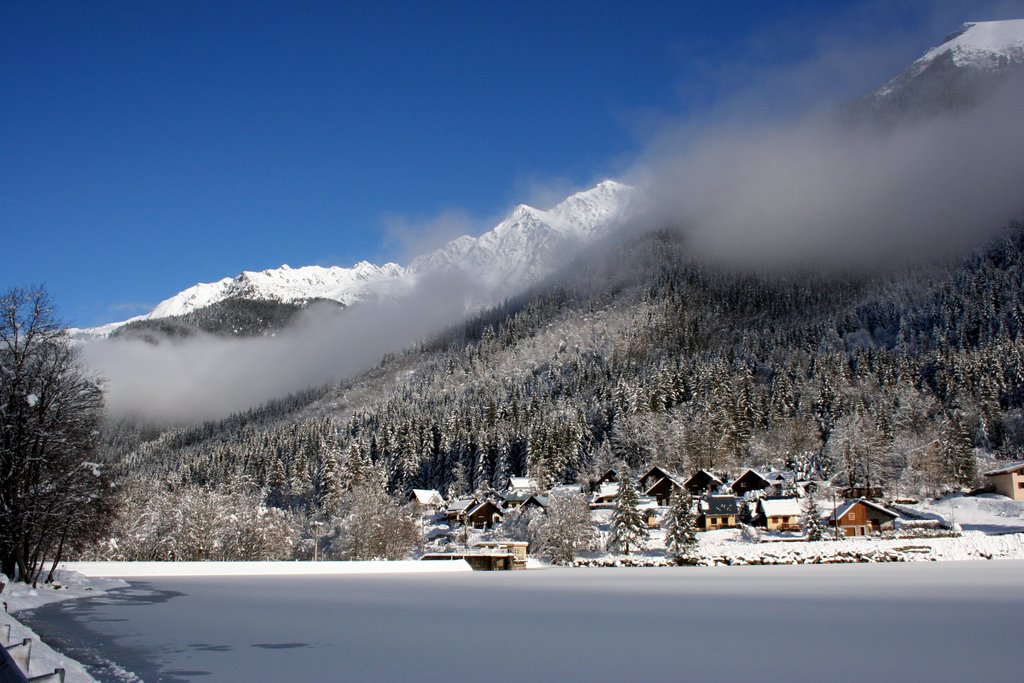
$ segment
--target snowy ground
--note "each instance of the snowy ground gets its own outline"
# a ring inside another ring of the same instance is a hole
[[[78,662],[54,650],[29,628],[15,619],[11,613],[38,608],[45,605],[75,598],[93,597],[110,589],[127,587],[127,583],[118,579],[102,578],[92,578],[71,574],[64,574],[56,584],[35,589],[23,583],[12,583],[1,574],[0,581],[6,584],[0,597],[4,602],[4,611],[0,616],[0,624],[11,624],[11,643],[20,643],[25,637],[33,640],[30,662],[30,675],[50,673],[56,668],[64,668],[66,672],[66,683],[87,682],[94,680]]]
[[[978,531],[990,534],[1024,533],[1024,501],[1015,501],[998,494],[983,494],[975,496],[967,496],[960,494],[951,494],[935,500],[926,501],[919,504],[898,506],[899,511],[913,514],[926,519],[934,519],[947,526],[953,522],[966,531]]]
[[[102,652],[125,668],[98,670],[102,681],[272,681],[293,680],[446,682],[480,677],[490,681],[712,681],[763,680],[861,682],[865,677],[904,681],[1016,680],[1020,676],[1017,640],[1024,598],[1019,589],[1024,561],[994,561],[864,565],[646,568],[442,574],[304,576],[285,581],[278,577],[163,577],[140,582],[102,598],[51,605],[25,615],[38,630],[78,655],[75,643],[103,644]]]
[[[468,572],[473,570],[464,560],[427,562],[415,561],[371,561],[275,562],[70,562],[59,565],[62,569],[91,577],[109,577],[130,578],[166,576],[292,576],[362,574],[429,573]]]

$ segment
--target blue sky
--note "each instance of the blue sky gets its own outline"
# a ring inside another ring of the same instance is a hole
[[[5,250],[0,289],[45,283],[68,323],[83,326],[124,319],[195,283],[282,265],[350,265],[359,260],[405,262],[411,243],[428,246],[441,215],[461,215],[458,227],[482,232],[516,202],[542,203],[606,177],[621,177],[661,127],[722,112],[732,102],[761,102],[767,112],[856,95],[893,74],[965,20],[1024,17],[1022,3],[908,2],[559,3],[125,2],[4,2],[0,6],[0,231]]]

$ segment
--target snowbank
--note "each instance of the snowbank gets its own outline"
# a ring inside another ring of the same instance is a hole
[[[1024,533],[1024,501],[1016,501],[1002,495],[990,493],[973,496],[954,494],[912,505],[902,505],[896,506],[897,511],[920,518],[934,520],[947,527],[954,523],[967,531],[980,531],[991,534]]]
[[[95,681],[78,662],[55,651],[39,638],[37,634],[14,618],[11,613],[36,608],[43,605],[64,600],[98,595],[110,589],[128,586],[125,582],[114,579],[92,579],[74,573],[60,572],[56,583],[33,589],[28,584],[10,582],[5,576],[0,575],[0,582],[6,584],[0,596],[3,600],[5,609],[0,615],[0,624],[10,624],[10,643],[17,643],[26,638],[33,639],[29,675],[34,676],[50,673],[57,668],[65,669],[65,683],[89,683]]]
[[[62,569],[76,572],[88,577],[109,577],[132,578],[163,576],[288,576],[311,575],[419,573],[465,572],[473,570],[464,560],[438,561],[411,561],[365,561],[283,562],[279,561],[257,562],[67,562],[60,565]]]
[[[724,530],[702,534],[695,562],[700,565],[831,564],[891,562],[983,560],[1002,559],[1024,559],[1024,533],[992,536],[970,530],[959,537],[895,539],[867,538],[845,538],[838,540],[749,543],[741,540],[739,530]],[[670,566],[675,562],[661,554],[648,552],[628,556],[606,555],[583,557],[576,561],[575,566]]]

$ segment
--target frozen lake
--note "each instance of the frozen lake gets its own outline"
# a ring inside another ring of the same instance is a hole
[[[1024,561],[761,567],[590,569],[458,574],[200,578],[182,577],[153,578],[100,598],[58,603],[19,615],[54,646],[87,664],[103,681],[445,681],[734,681],[738,680],[839,681],[889,680],[910,681],[1020,680],[1019,632],[1024,621]]]

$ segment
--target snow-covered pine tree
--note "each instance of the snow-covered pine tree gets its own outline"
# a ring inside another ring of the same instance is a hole
[[[666,521],[666,548],[669,555],[681,563],[692,557],[697,545],[695,517],[692,510],[693,502],[688,492],[679,492],[673,497]]]
[[[813,494],[808,494],[804,501],[803,509],[805,529],[808,541],[820,541],[824,539],[826,534],[826,529],[822,519],[821,511]]]
[[[553,563],[565,565],[571,564],[579,551],[588,548],[593,540],[595,533],[591,518],[589,505],[585,497],[579,493],[573,495],[553,497],[545,514],[534,517],[530,529],[533,533],[539,551],[550,558]]]
[[[646,519],[638,509],[638,493],[632,481],[631,474],[627,471],[620,478],[620,488],[619,493],[612,516],[608,544],[611,550],[628,554],[631,548],[636,548],[642,540],[649,537]]]

